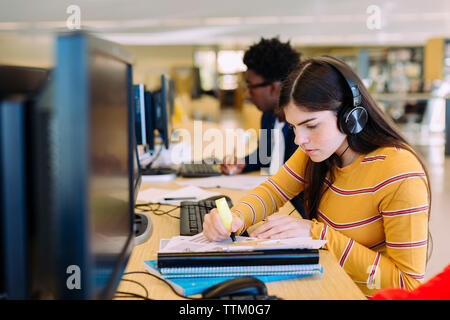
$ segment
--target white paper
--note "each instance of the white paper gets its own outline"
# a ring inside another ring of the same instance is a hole
[[[328,240],[314,240],[311,238],[300,238],[278,239],[261,239],[249,237],[236,236],[236,244],[232,243],[231,239],[227,239],[222,241],[211,242],[201,233],[194,236],[177,236],[170,239],[161,239],[159,252],[194,252],[217,251],[253,250],[258,249],[293,249],[320,249]]]
[[[163,198],[165,194],[166,194],[171,191],[170,189],[166,189],[148,188],[150,189],[140,190],[138,194],[137,200],[141,201],[157,203],[159,199]]]
[[[222,241],[214,242],[210,242],[202,233],[192,236],[177,236],[170,239],[160,239],[160,248],[159,252],[193,252],[216,251],[221,251],[225,247],[232,245],[232,239],[227,239]],[[243,242],[255,239],[253,238],[236,236],[237,242]]]
[[[172,189],[165,189],[151,188],[144,190],[140,191],[137,199],[141,201],[166,204],[179,205],[183,201],[187,200],[164,200],[164,198],[181,198],[191,197],[194,198],[186,201],[197,201],[208,198],[213,196],[220,195],[219,193],[205,190],[194,186],[188,186],[186,187],[174,190]]]
[[[187,180],[177,181],[178,184],[183,185],[188,185],[206,188],[222,188],[242,190],[250,190],[256,187],[268,179],[268,176],[257,176],[239,175],[234,176],[223,176],[203,178],[199,178]]]

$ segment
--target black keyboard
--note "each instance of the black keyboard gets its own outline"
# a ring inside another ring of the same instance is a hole
[[[179,174],[184,177],[204,177],[217,176],[221,175],[221,172],[219,168],[214,164],[200,163],[201,164],[189,163],[187,164],[182,164],[179,171]]]
[[[191,236],[202,232],[203,228],[203,220],[205,215],[214,208],[216,208],[215,200],[202,200],[197,202],[191,201],[182,201],[180,205],[180,235],[185,236]],[[227,199],[229,207],[232,207],[232,203],[230,199]]]
[[[171,168],[167,167],[157,167],[153,168],[146,168],[141,170],[141,175],[160,175],[175,174],[177,173],[176,169]]]

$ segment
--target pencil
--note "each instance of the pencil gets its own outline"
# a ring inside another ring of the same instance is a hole
[[[168,197],[166,198],[165,196],[164,200],[168,201],[169,200],[196,200],[196,197]]]

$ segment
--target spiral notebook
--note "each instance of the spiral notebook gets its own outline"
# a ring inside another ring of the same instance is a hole
[[[203,276],[199,277],[182,277],[174,278],[165,276],[161,274],[161,269],[157,267],[157,260],[150,260],[148,261],[144,261],[144,269],[150,273],[169,282],[173,289],[177,291],[178,293],[186,296],[201,293],[206,289],[221,282],[237,277],[239,275],[225,276],[223,275],[219,276],[207,277]],[[268,282],[292,279],[321,274],[324,270],[320,266],[320,272],[297,274],[260,275],[254,275],[254,277],[264,282]]]
[[[244,266],[225,266],[211,267],[213,266],[205,267],[180,267],[160,268],[161,274],[166,278],[177,278],[200,277],[216,277],[239,276],[251,276],[274,275],[310,275],[317,274],[322,272],[322,266],[319,264],[302,264],[298,265],[266,265]]]

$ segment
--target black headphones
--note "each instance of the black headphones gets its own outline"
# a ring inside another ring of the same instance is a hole
[[[358,86],[358,81],[347,66],[339,60],[336,59],[330,56],[320,56],[317,60],[325,62],[335,69],[346,80],[353,97],[353,105],[342,104],[338,112],[338,124],[340,131],[348,135],[354,135],[360,133],[364,128],[368,120],[368,114],[366,109],[361,104],[362,98]]]

